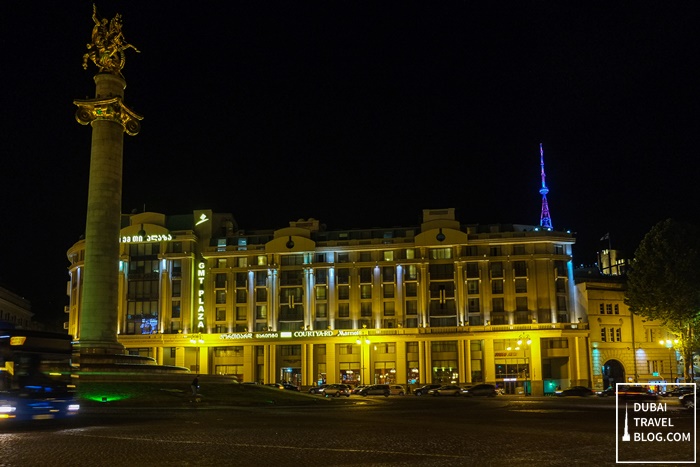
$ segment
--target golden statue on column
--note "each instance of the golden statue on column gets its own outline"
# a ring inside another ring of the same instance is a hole
[[[86,45],[89,51],[83,57],[83,68],[87,69],[89,59],[98,67],[100,72],[108,72],[120,76],[125,63],[125,50],[132,48],[138,53],[141,52],[134,46],[126,42],[123,36],[121,14],[116,14],[114,18],[108,21],[106,18],[98,19],[97,12],[95,4],[93,4],[93,14],[92,18],[95,24],[92,33],[92,42]]]

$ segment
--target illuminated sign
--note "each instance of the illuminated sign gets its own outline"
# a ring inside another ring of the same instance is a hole
[[[227,333],[219,335],[221,340],[234,340],[238,339],[242,340],[259,339],[293,338],[318,337],[334,337],[338,331],[330,330],[303,330],[305,331],[262,332],[254,333],[250,332],[240,333]]]
[[[204,327],[204,319],[205,311],[204,304],[205,304],[204,300],[205,292],[204,288],[205,272],[206,265],[204,261],[199,261],[197,268],[197,280],[199,281],[198,300],[196,314],[197,312],[197,328],[203,331]]]
[[[172,234],[160,234],[148,235],[142,236],[144,235],[122,236],[120,238],[120,243],[134,243],[155,242],[172,241],[174,237]]]
[[[24,345],[24,344],[26,340],[26,336],[12,336],[10,339],[10,345],[13,346],[19,346]]]

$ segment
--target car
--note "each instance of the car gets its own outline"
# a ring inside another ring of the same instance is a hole
[[[401,385],[393,384],[389,384],[390,390],[390,394],[392,395],[396,395],[403,396],[407,393],[406,392],[405,388]]]
[[[611,386],[602,391],[597,392],[597,396],[602,397],[615,396],[616,394],[616,389]]]
[[[650,389],[646,387],[642,386],[629,386],[627,387],[621,387],[617,394],[620,400],[657,400],[658,396]]]
[[[317,386],[312,386],[308,391],[309,394],[323,394],[323,389],[328,385],[326,384],[322,384]]]
[[[351,392],[350,386],[346,384],[331,384],[323,388],[323,394],[327,397],[337,397],[344,396],[349,397]]]
[[[573,386],[563,390],[556,390],[555,394],[560,397],[575,396],[585,397],[595,395],[595,392],[591,389],[584,386]]]
[[[438,388],[442,385],[440,384],[427,384],[413,390],[413,394],[417,396],[420,396],[427,395],[430,390]]]
[[[461,394],[467,396],[483,396],[494,397],[499,394],[494,384],[477,384],[476,385],[469,387],[462,388]]]
[[[357,394],[363,396],[374,395],[382,395],[387,397],[391,394],[391,390],[389,385],[385,384],[377,384],[373,385],[370,385],[362,389]]]
[[[455,385],[444,385],[437,388],[429,390],[427,394],[434,396],[461,396],[462,387]]]
[[[696,398],[695,393],[688,393],[690,394],[685,394],[679,397],[679,400],[682,406],[689,409],[696,409]]]
[[[693,394],[695,389],[694,386],[679,386],[672,390],[663,392],[661,395],[665,397],[678,397],[682,396],[686,394]]]
[[[282,383],[283,386],[285,390],[290,390],[298,392],[300,392],[300,388],[297,386],[290,383]]]
[[[354,387],[351,392],[353,394],[359,394],[360,391],[364,388],[368,386],[369,385],[358,385]]]
[[[283,390],[285,389],[283,385],[280,383],[268,383],[264,385],[267,387]]]

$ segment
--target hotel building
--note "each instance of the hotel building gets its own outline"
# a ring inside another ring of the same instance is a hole
[[[315,219],[299,220],[277,230],[249,231],[239,229],[232,215],[198,209],[190,214],[169,216],[152,212],[124,215],[120,237],[118,341],[131,353],[151,357],[159,364],[181,366],[203,374],[236,375],[240,381],[276,382],[285,380],[306,388],[322,382],[358,384],[495,383],[509,393],[551,394],[557,386],[591,385],[592,376],[587,315],[577,304],[572,263],[573,234],[529,225],[465,225],[456,220],[454,209],[424,209],[422,224],[408,227],[332,230]],[[70,267],[68,332],[80,340],[81,291],[83,283],[84,239],[68,250]]]

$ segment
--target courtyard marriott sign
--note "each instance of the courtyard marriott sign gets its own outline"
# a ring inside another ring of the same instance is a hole
[[[279,332],[275,331],[259,332],[254,333],[250,332],[238,333],[227,333],[219,335],[221,340],[240,340],[263,339],[292,338],[317,337],[332,337],[336,335],[341,336],[340,332],[332,330],[302,330],[298,331],[283,331]]]

